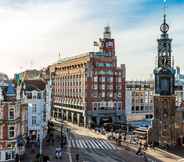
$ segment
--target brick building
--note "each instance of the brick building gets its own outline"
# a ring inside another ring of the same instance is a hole
[[[105,123],[113,123],[125,120],[124,114],[125,108],[125,65],[117,66],[117,58],[115,54],[115,41],[111,37],[110,27],[105,27],[104,36],[99,43],[95,42],[94,43],[95,46],[99,45],[99,50],[96,52],[90,52],[72,57],[67,58],[59,60],[56,64],[51,65],[49,68],[51,76],[52,82],[52,96],[53,100],[52,107],[52,114],[53,120],[61,120],[62,113],[64,119],[75,123],[90,127],[97,126],[101,126]]]
[[[24,139],[26,136],[27,131],[26,127],[27,117],[27,107],[26,105],[21,103],[20,100],[17,100],[16,95],[16,90],[14,85],[10,80],[8,84],[3,84],[5,85],[0,87],[0,138],[0,161],[9,161],[14,159],[16,154],[22,155],[23,154],[25,150]]]

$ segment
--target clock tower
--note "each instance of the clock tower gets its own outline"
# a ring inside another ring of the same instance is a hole
[[[161,95],[173,95],[174,93],[174,82],[175,71],[173,67],[172,66],[172,58],[171,54],[172,50],[171,49],[171,45],[172,39],[169,38],[168,34],[169,26],[166,22],[166,14],[164,14],[164,21],[162,25],[161,23],[160,29],[162,33],[160,39],[156,40],[158,41],[158,59],[157,66],[154,71],[155,77],[155,93]]]
[[[154,112],[153,131],[153,135],[154,143],[160,145],[164,145],[171,146],[175,144],[175,98],[174,93],[175,75],[175,71],[172,64],[172,57],[171,52],[172,54],[171,45],[172,39],[170,39],[168,33],[169,29],[169,25],[166,22],[166,15],[164,12],[164,18],[163,22],[160,27],[161,35],[159,39],[157,40],[158,44],[158,59],[157,66],[154,70],[155,80],[155,86],[154,107]]]

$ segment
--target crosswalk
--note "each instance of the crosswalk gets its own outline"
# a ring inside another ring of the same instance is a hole
[[[116,146],[109,142],[105,140],[99,139],[70,139],[69,142],[69,147],[74,148],[89,149],[96,149],[111,150],[117,150],[118,148]]]

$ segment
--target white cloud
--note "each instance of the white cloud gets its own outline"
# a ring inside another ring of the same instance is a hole
[[[117,3],[109,4],[104,2],[98,6],[93,3],[89,3],[86,1],[66,1],[62,2],[55,0],[54,2],[50,1],[44,3],[40,0],[38,4],[33,1],[29,1],[23,4],[19,3],[9,6],[8,3],[4,6],[0,7],[0,58],[1,62],[0,67],[0,71],[7,73],[11,75],[19,71],[21,66],[23,70],[31,67],[30,62],[33,62],[32,67],[40,68],[56,61],[57,60],[59,51],[61,51],[63,57],[69,56],[93,50],[92,42],[102,36],[104,24],[105,25],[110,22],[112,29],[112,34],[116,40],[118,63],[125,63],[127,67],[127,79],[139,79],[148,78],[150,73],[152,73],[154,65],[154,55],[156,55],[157,49],[157,44],[156,40],[159,36],[159,26],[161,22],[160,14],[154,13],[152,17],[146,17],[140,22],[136,22],[134,27],[128,28],[127,18],[129,12],[138,11],[144,1],[142,0],[138,2],[134,0],[130,0],[121,4],[122,8],[119,8]],[[184,32],[182,19],[184,15],[180,13],[173,7],[170,17],[174,17],[173,21],[169,20],[171,24],[171,29],[170,33],[173,38],[173,49],[177,64],[181,65],[184,68],[182,61],[183,57],[181,52],[184,51],[182,43],[183,42],[182,33]],[[128,21],[134,21],[133,18]],[[117,16],[122,13],[121,17]],[[109,13],[106,16],[105,13]]]

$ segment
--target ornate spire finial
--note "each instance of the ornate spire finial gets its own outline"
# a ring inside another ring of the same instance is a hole
[[[163,14],[164,18],[164,21],[162,25],[160,27],[161,32],[166,33],[168,32],[169,28],[169,26],[166,22],[166,0],[164,0],[164,16]]]

